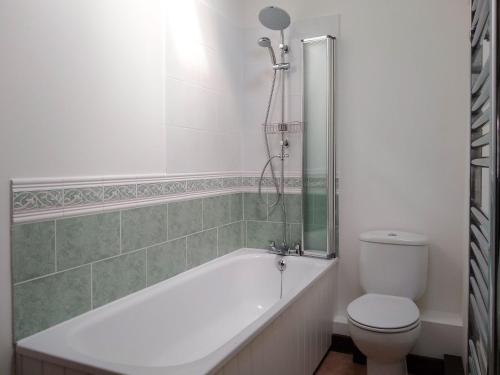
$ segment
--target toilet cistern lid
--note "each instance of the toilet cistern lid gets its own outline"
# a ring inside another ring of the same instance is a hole
[[[387,295],[375,294],[367,294],[358,298],[349,304],[347,308],[348,316],[354,321],[364,326],[382,329],[397,329],[406,327],[414,324],[419,318],[420,313],[418,308],[413,301],[407,298]]]
[[[380,230],[376,231],[372,231],[363,233],[360,236],[360,240],[364,242],[380,243],[385,244],[391,244],[413,246],[420,246],[428,244],[428,238],[421,234],[400,231],[394,230]]]

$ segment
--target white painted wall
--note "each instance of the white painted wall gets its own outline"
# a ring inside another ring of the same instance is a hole
[[[233,106],[225,112],[223,105],[234,101],[236,71],[232,65],[238,56],[234,51],[234,24],[232,20],[240,6],[229,0],[213,0],[200,2],[193,0],[78,0],[69,2],[62,0],[0,0],[0,170],[0,374],[10,373],[12,351],[9,234],[9,179],[13,177],[63,177],[68,176],[231,171],[240,169],[239,135]],[[193,52],[205,56],[192,76],[179,76],[175,64]],[[189,85],[189,97],[182,97],[177,85]],[[186,110],[183,118],[171,103],[182,104]],[[186,29],[186,24],[195,28]]]
[[[340,179],[340,250],[341,254],[336,321],[344,324],[347,304],[361,294],[358,270],[358,237],[361,232],[373,229],[390,228],[426,233],[431,241],[428,291],[418,303],[428,324],[450,325],[449,337],[427,335],[426,341],[441,338],[448,343],[461,339],[464,263],[467,250],[467,231],[466,212],[468,180],[467,174],[468,156],[468,41],[469,6],[468,0],[413,1],[407,0],[364,1],[360,0],[276,0],[271,3],[287,10],[295,21],[321,16],[338,14],[340,18],[340,33],[337,41],[336,100],[338,135],[338,163]],[[266,0],[255,0],[245,2],[245,26],[255,28],[258,22],[256,16],[260,9],[270,3]],[[248,151],[243,161],[244,168],[251,170],[260,168],[263,159]],[[260,85],[253,89],[247,85],[250,106],[259,101],[262,108],[262,94]],[[443,349],[438,340],[432,348],[423,346],[416,348],[423,354],[433,354]],[[261,55],[258,76],[263,77],[267,66],[266,56]],[[459,342],[447,351],[459,355],[463,348]],[[252,144],[250,131],[246,129],[246,144]],[[260,136],[255,133],[256,145]]]

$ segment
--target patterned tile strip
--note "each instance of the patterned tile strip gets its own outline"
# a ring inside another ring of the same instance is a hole
[[[186,182],[184,181],[175,181],[171,182],[167,182],[163,183],[163,195],[169,195],[174,194],[185,193],[186,191]]]
[[[110,202],[127,200],[136,199],[136,184],[131,184],[129,185],[122,185],[104,186],[104,202]]]
[[[13,207],[14,211],[25,211],[36,210],[51,209],[58,208],[63,206],[63,189],[57,190],[33,191],[29,191],[15,192],[13,195]]]
[[[225,189],[243,188],[257,188],[259,181],[259,177],[255,176],[204,178],[197,179],[133,184],[122,184],[75,188],[67,188],[26,191],[17,191],[13,193],[12,203],[14,214],[60,210],[65,207],[72,208],[95,206],[106,203],[116,203],[128,201],[133,201],[137,199],[154,198],[179,194],[207,192]],[[286,177],[285,182],[285,188],[302,188],[302,179],[298,177]],[[325,180],[321,178],[308,178],[308,186],[321,186]],[[271,177],[264,177],[262,186],[268,188],[274,185]]]
[[[137,197],[139,198],[143,198],[156,197],[161,196],[163,192],[163,188],[161,183],[147,183],[145,184],[138,184],[137,187]]]
[[[77,206],[96,205],[103,202],[104,196],[104,190],[102,186],[97,187],[74,188],[64,189],[64,206],[67,207]]]

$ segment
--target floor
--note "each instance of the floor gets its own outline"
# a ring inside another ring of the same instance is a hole
[[[330,351],[317,371],[314,375],[366,375],[366,366],[358,364],[352,362],[352,354],[347,354],[331,351]]]
[[[366,366],[357,364],[352,362],[352,354],[346,354],[332,351],[331,350],[325,359],[316,373],[316,375],[366,375]]]

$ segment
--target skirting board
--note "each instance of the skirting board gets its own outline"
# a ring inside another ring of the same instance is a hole
[[[462,321],[454,315],[445,315],[438,313],[423,312],[421,315],[422,329],[420,336],[415,346],[411,352],[411,354],[428,357],[437,358],[443,358],[444,353],[456,356],[463,356],[463,331],[464,329]],[[336,334],[349,336],[347,317],[338,315],[334,318],[333,325],[333,333]]]
[[[407,361],[408,371],[415,375],[464,375],[464,369],[462,365],[462,361],[460,357],[446,354],[440,359],[411,354],[407,356]],[[333,334],[332,339],[331,351],[352,354],[353,356],[353,362],[360,364],[366,364],[366,358],[359,350],[349,336]]]

